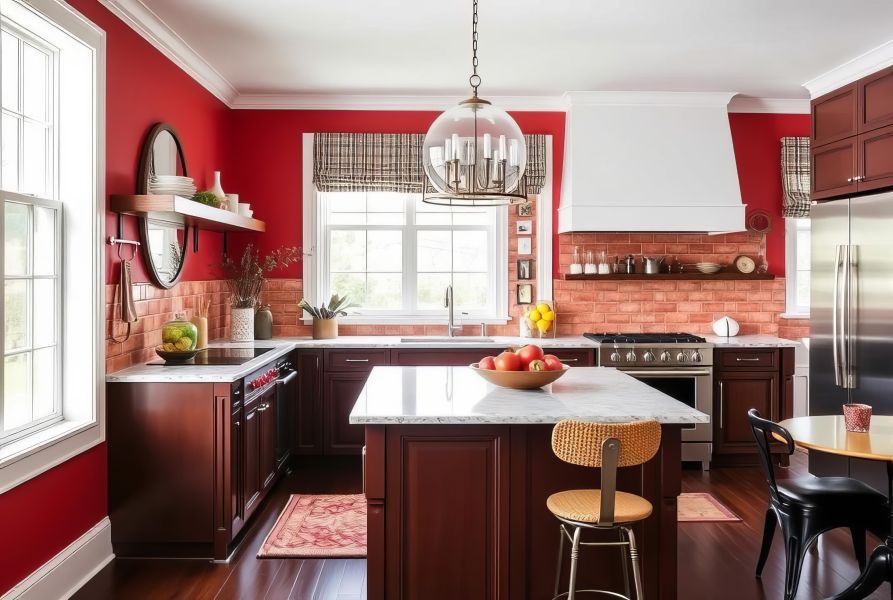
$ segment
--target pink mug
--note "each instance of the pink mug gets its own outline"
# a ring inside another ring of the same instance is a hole
[[[843,405],[843,411],[846,430],[849,432],[859,432],[863,433],[869,430],[872,411],[872,406],[858,403],[847,403]]]

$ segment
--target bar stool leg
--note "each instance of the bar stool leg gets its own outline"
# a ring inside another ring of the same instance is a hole
[[[621,544],[620,548],[622,569],[624,586],[625,597],[630,598],[630,591],[629,570],[627,561],[628,559],[628,553],[627,546]],[[624,531],[618,527],[617,531],[621,542],[625,542]]]
[[[625,530],[629,540],[629,549],[633,573],[636,596],[636,600],[644,600],[643,582],[641,577],[638,553],[635,540],[635,536],[632,528],[625,528]]]
[[[575,600],[575,592],[577,569],[578,555],[581,532],[581,527],[575,527],[571,552],[570,572],[569,581],[568,600]]]
[[[559,544],[557,558],[555,582],[553,598],[559,595],[563,558],[563,549],[566,535],[565,532],[564,527],[561,523],[559,526]]]

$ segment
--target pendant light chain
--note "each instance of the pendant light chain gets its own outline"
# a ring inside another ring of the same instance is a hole
[[[472,40],[472,46],[473,56],[472,60],[473,72],[469,80],[469,82],[472,88],[474,97],[478,97],[478,88],[481,83],[481,77],[478,75],[477,70],[479,63],[477,54],[478,46],[478,0],[473,0]]]

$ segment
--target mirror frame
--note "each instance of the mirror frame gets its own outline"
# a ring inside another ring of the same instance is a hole
[[[182,225],[184,229],[182,260],[176,273],[170,281],[163,281],[152,259],[149,243],[149,217],[140,217],[140,232],[143,261],[150,276],[156,286],[165,289],[171,289],[177,284],[183,273],[189,250],[189,244],[190,226],[184,222],[173,222],[162,219],[158,220],[178,226]],[[174,139],[183,171],[183,176],[188,176],[186,159],[181,141],[172,126],[166,123],[157,123],[151,128],[144,141],[140,156],[137,177],[137,195],[148,195],[149,161],[156,139],[162,132],[168,132]]]

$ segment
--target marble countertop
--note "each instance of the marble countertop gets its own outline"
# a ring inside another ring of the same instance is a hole
[[[402,367],[391,366],[374,368],[349,417],[350,424],[548,424],[569,418],[605,422],[623,422],[646,419],[655,419],[664,424],[708,423],[710,417],[686,405],[632,377],[612,368],[596,367],[571,367],[559,381],[538,390],[511,390],[490,384],[468,367]]]
[[[729,337],[725,337],[713,335],[704,335],[706,341],[718,348],[724,348],[783,347],[796,347],[801,345],[799,342],[767,335],[744,335]]]

